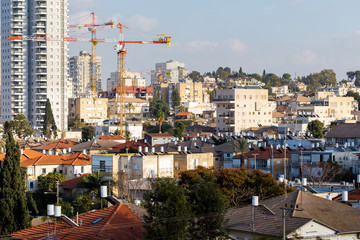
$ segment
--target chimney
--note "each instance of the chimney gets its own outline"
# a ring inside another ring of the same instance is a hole
[[[148,153],[148,147],[145,147],[144,151],[145,149],[145,153]]]
[[[181,152],[181,146],[178,146],[178,152]]]
[[[142,152],[142,146],[140,146],[139,145],[138,150],[139,153]]]

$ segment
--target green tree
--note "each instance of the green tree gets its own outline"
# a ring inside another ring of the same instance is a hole
[[[208,93],[210,98],[210,102],[213,102],[216,98],[216,90],[215,89],[211,91],[209,89]]]
[[[135,110],[135,106],[131,103],[127,103],[126,105],[125,103],[125,108],[128,112],[129,114],[130,112]]]
[[[324,123],[318,120],[314,120],[310,122],[309,121],[307,128],[307,130],[314,136],[312,137],[319,138],[323,138],[324,136]]]
[[[64,175],[63,175],[58,172],[51,172],[46,175],[42,175],[38,177],[38,188],[43,190],[46,191],[56,191],[56,183],[59,182],[59,183],[65,181],[65,179]]]
[[[121,135],[121,133],[120,129],[117,129],[114,131],[114,135]]]
[[[92,126],[85,126],[82,130],[82,141],[87,141],[93,139],[95,136],[95,128]]]
[[[100,191],[101,184],[102,185],[107,185],[108,181],[109,180],[105,179],[103,175],[98,170],[97,172],[86,175],[81,176],[80,180],[77,186],[79,187],[88,189],[88,192],[93,192],[97,194],[99,197]]]
[[[265,76],[264,83],[271,86],[272,87],[280,86],[281,85],[281,81],[279,77],[276,75],[272,73],[270,73]]]
[[[360,87],[360,71],[358,70],[354,72],[355,76],[355,82],[354,83],[356,87]]]
[[[82,123],[78,115],[76,115],[75,118],[69,125],[70,128],[75,128],[80,129],[78,128],[83,128],[87,125],[83,122]]]
[[[150,102],[149,111],[152,116],[152,117],[156,118],[158,117],[160,112],[162,112],[164,113],[166,118],[169,116],[170,112],[169,106],[164,100],[157,98],[153,97],[155,98]]]
[[[14,118],[14,119],[9,122],[10,129],[15,133],[17,137],[22,138],[29,136],[33,134],[33,131],[30,125],[30,122],[26,120],[26,116],[24,114],[18,113]]]
[[[184,137],[184,133],[186,128],[186,126],[182,121],[178,121],[176,122],[175,123],[175,127],[173,128],[171,132],[174,136],[179,138],[180,139]]]
[[[193,82],[203,82],[204,80],[203,76],[199,73],[201,72],[196,71],[192,71],[189,75],[189,78],[192,79]]]
[[[177,180],[168,178],[156,178],[151,181],[151,186],[149,191],[145,193],[144,206],[148,214],[144,216],[144,228],[146,229],[147,235],[146,239],[188,239],[188,222],[191,217],[191,207],[186,196],[186,191],[183,187],[179,186]]]
[[[191,182],[187,184],[187,190],[188,197],[192,211],[194,217],[190,221],[189,234],[190,232],[191,239],[219,239],[223,238],[227,235],[225,229],[223,228],[225,217],[225,213],[227,206],[227,202],[217,183],[212,171],[207,174],[200,175]]]
[[[355,76],[355,72],[354,71],[350,71],[346,73],[348,78],[348,80],[349,80],[353,81]]]
[[[229,77],[231,70],[230,71],[230,72],[227,71],[221,67],[219,67],[216,72],[216,77],[221,79],[225,79]]]
[[[53,114],[50,101],[51,100],[47,99],[46,104],[44,120],[43,131],[44,136],[51,138],[52,134],[54,138],[54,140],[57,136],[57,128]]]
[[[250,74],[249,77],[253,78],[259,81],[262,81],[262,76],[258,75],[260,74],[254,73],[252,74]]]
[[[0,168],[0,235],[7,235],[13,232],[27,228],[31,226],[27,204],[27,199],[25,193],[25,177],[22,173],[20,166],[20,155],[19,145],[14,140],[12,133],[8,131],[7,135],[6,146],[6,153],[2,168]]]
[[[246,138],[240,138],[235,141],[235,143],[239,149],[239,150],[241,154],[241,166],[244,167],[245,167],[244,164],[244,158],[245,160],[244,154],[248,148],[248,143]]]
[[[313,73],[307,76],[302,78],[302,82],[303,82],[309,86],[307,87],[311,90],[316,90],[314,89],[318,87],[331,86],[335,86],[337,85],[336,76],[335,72],[331,69],[324,69],[319,73]]]
[[[349,92],[345,95],[348,97],[353,97],[358,103],[360,107],[360,94],[356,92],[351,91],[347,91]]]
[[[172,100],[172,106],[174,110],[175,108],[175,110],[180,106],[181,102],[181,98],[178,90],[174,89],[172,92],[171,98]]]
[[[74,212],[83,213],[89,211],[91,206],[91,194],[89,193],[85,193],[77,195],[75,199],[72,203],[73,209],[74,207]]]
[[[158,112],[157,119],[157,120],[159,123],[159,133],[163,132],[161,130],[161,128],[162,124],[165,120],[166,117],[164,112]]]

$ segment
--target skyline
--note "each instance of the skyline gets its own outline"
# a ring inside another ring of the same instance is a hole
[[[292,77],[296,76],[305,76],[311,73],[318,72],[325,68],[335,70],[338,82],[346,77],[346,72],[360,69],[359,61],[356,57],[356,52],[359,51],[360,29],[356,23],[356,10],[360,3],[354,0],[344,2],[337,0],[320,0],[315,2],[306,0],[278,0],[270,2],[261,0],[255,2],[228,0],[222,4],[215,1],[201,1],[191,2],[187,0],[179,4],[162,0],[122,2],[120,6],[117,1],[107,0],[99,2],[95,0],[72,0],[69,5],[70,24],[93,11],[104,19],[122,23],[130,28],[123,31],[126,40],[140,39],[151,39],[162,33],[172,37],[172,44],[171,48],[155,45],[134,46],[128,45],[127,64],[127,69],[131,71],[144,72],[149,72],[154,69],[155,63],[173,60],[184,62],[187,69],[201,73],[215,71],[219,67],[229,67],[237,72],[241,66],[245,73],[262,73],[264,69],[269,73],[280,75],[284,73],[290,73]],[[116,55],[111,44],[98,44],[97,55],[102,57],[103,70],[102,74],[103,84],[109,76],[111,72],[116,70]],[[86,50],[90,52],[90,43],[71,43],[69,55],[73,56],[78,54],[80,50]],[[104,30],[97,33],[99,38],[105,37],[118,38],[117,30]],[[116,5],[120,7],[110,7]]]

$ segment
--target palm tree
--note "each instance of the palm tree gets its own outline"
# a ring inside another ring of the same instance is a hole
[[[126,105],[125,103],[125,109],[129,110],[128,111],[129,114],[130,112],[135,110],[135,106],[131,103],[127,103]]]
[[[241,139],[236,140],[239,150],[241,153],[241,167],[244,167],[244,158],[245,160],[244,153],[245,153],[248,146],[247,139],[243,138],[239,138]]]
[[[178,108],[179,112],[185,112],[186,110],[184,106],[182,105],[181,104]]]
[[[161,111],[158,113],[157,120],[159,123],[159,133],[161,133],[161,128],[162,124],[165,120],[165,113]]]
[[[82,176],[77,186],[79,187],[88,189],[88,192],[92,192],[96,193],[97,196],[99,196],[100,190],[101,185],[108,183],[108,179],[104,179],[103,173],[102,175],[99,170],[97,172]]]

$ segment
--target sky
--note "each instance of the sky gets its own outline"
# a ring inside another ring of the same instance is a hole
[[[306,76],[311,73],[319,72],[323,69],[333,69],[337,75],[338,81],[346,78],[346,71],[360,70],[360,16],[358,10],[360,6],[360,1],[356,0],[205,0],[184,0],[180,1],[160,0],[131,0],[126,1],[112,0],[69,0],[69,24],[82,24],[90,22],[90,13],[94,12],[98,15],[97,22],[105,22],[111,19],[116,22],[120,22],[128,27],[124,32],[124,39],[129,40],[151,40],[156,38],[158,34],[164,34],[171,37],[171,46],[152,44],[147,45],[133,44],[127,44],[127,58],[126,62],[128,71],[149,72],[155,68],[155,63],[164,62],[171,60],[184,62],[187,69],[202,73],[215,71],[219,67],[229,67],[237,72],[242,67],[243,72],[262,74],[263,70],[280,75],[287,72],[293,76]],[[116,54],[111,43],[98,43],[97,55],[102,57],[102,75],[103,83],[110,76],[110,72],[116,71]],[[78,55],[81,50],[91,51],[90,43],[79,42],[70,44],[69,56]],[[98,38],[119,39],[118,29],[100,29],[97,33]],[[69,35],[76,37],[91,37],[86,30],[70,30]]]

